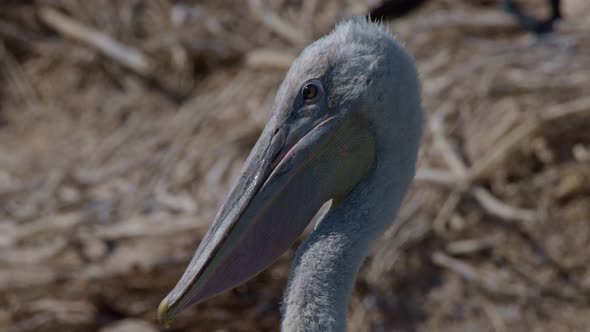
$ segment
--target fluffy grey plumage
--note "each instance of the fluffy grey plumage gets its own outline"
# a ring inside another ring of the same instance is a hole
[[[354,19],[338,24],[333,32],[306,48],[292,66],[279,92],[278,101],[288,97],[284,96],[310,77],[319,77],[328,88],[330,109],[349,108],[368,121],[376,140],[376,159],[369,175],[345,197],[335,202],[297,252],[283,304],[282,330],[288,332],[345,331],[347,305],[358,270],[368,251],[370,244],[380,236],[392,222],[414,174],[416,158],[421,134],[422,112],[418,77],[413,60],[385,29],[363,19]]]
[[[413,176],[421,129],[422,115],[418,77],[412,59],[383,28],[362,19],[354,19],[338,25],[332,33],[307,47],[294,63],[277,94],[273,107],[273,114],[247,160],[241,174],[179,282],[161,303],[158,311],[161,322],[169,323],[181,311],[192,303],[197,303],[244,282],[266,268],[294,243],[323,203],[332,199],[333,205],[298,252],[284,299],[282,329],[289,332],[324,332],[345,330],[347,304],[356,275],[370,245],[391,223]]]

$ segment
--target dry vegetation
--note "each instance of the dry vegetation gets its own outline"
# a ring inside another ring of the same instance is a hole
[[[337,18],[364,10],[371,1],[257,0],[194,1],[14,0],[0,3],[0,330],[12,332],[41,331],[157,331],[156,306],[178,278],[264,124],[277,86],[293,58],[308,42],[330,30]],[[416,57],[423,82],[424,103],[428,116],[417,181],[394,226],[381,240],[363,268],[349,311],[350,331],[589,331],[590,325],[590,7],[585,0],[564,0],[566,19],[553,37],[536,42],[516,27],[495,1],[439,0],[389,26]],[[290,252],[269,270],[247,284],[193,308],[179,318],[170,331],[272,331],[278,329],[280,296],[289,270]]]

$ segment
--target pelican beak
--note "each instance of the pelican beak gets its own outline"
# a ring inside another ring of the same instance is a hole
[[[323,203],[346,194],[367,174],[373,162],[374,152],[373,137],[359,119],[348,119],[342,115],[331,115],[317,121],[297,126],[272,118],[250,154],[238,179],[177,285],[160,304],[158,315],[161,322],[168,325],[180,311],[192,304],[198,303],[223,291],[234,287],[253,277],[271,264],[294,243]]]

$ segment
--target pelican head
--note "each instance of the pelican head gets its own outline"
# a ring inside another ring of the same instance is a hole
[[[250,154],[240,175],[177,285],[162,302],[159,309],[159,320],[168,323],[185,308],[247,281],[270,265],[296,241],[323,203],[332,200],[331,208],[299,250],[290,280],[290,288],[310,289],[334,272],[336,279],[324,280],[333,289],[342,288],[345,303],[359,265],[366,255],[366,248],[391,222],[413,176],[420,136],[422,115],[419,84],[413,60],[385,29],[364,19],[353,19],[339,24],[331,33],[308,46],[293,63],[277,93],[270,119]],[[292,295],[286,294],[286,305],[314,307],[313,300],[299,299],[298,290],[293,290]],[[328,325],[343,310],[327,308]],[[331,298],[327,306],[343,306]],[[293,319],[304,319],[293,313]],[[288,307],[283,314],[288,317]],[[303,284],[295,285],[298,279]]]

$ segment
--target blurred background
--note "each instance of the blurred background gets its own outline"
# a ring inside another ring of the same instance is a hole
[[[158,303],[176,283],[266,121],[275,92],[292,60],[309,42],[330,31],[336,21],[351,14],[365,14],[382,3],[376,0],[208,0],[196,1],[86,0],[3,0],[0,4],[0,330],[11,332],[44,331],[94,331],[115,332],[164,331],[155,321]],[[563,19],[548,36],[537,37],[522,29],[497,0],[431,0],[413,12],[385,23],[415,57],[423,83],[423,103],[428,113],[416,181],[393,227],[374,247],[361,272],[349,309],[349,331],[590,331],[590,1],[562,0]],[[189,309],[177,319],[169,331],[278,331],[280,302],[294,252],[287,253],[271,268],[246,284]],[[517,1],[538,18],[549,13],[545,0]]]

